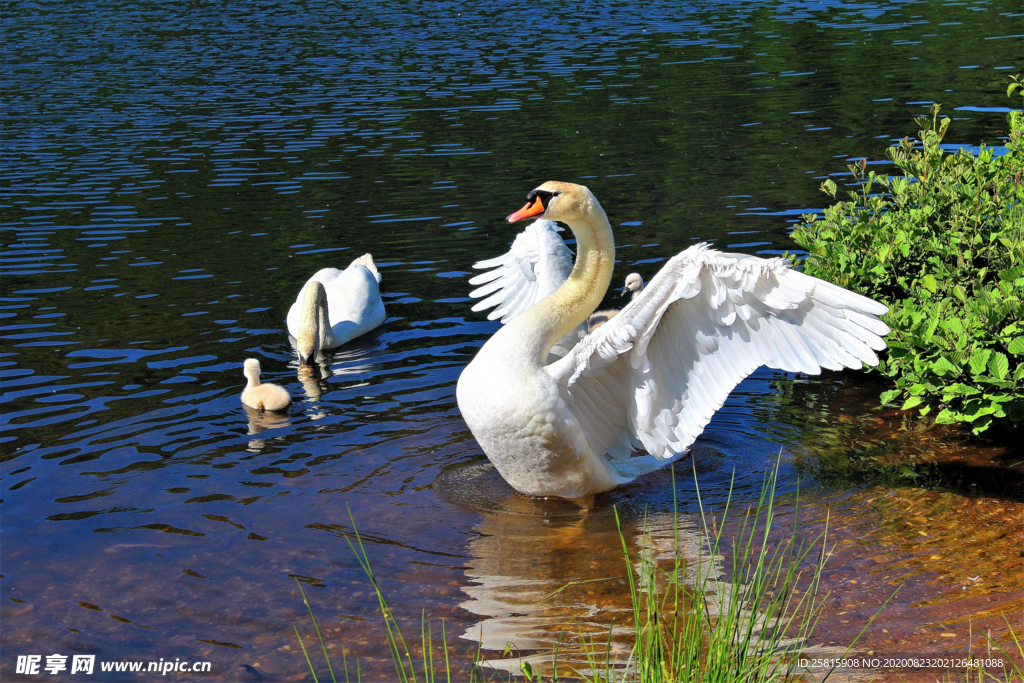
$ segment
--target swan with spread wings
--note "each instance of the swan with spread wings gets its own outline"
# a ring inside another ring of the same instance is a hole
[[[889,328],[878,318],[889,309],[875,301],[791,269],[785,259],[721,253],[700,243],[674,256],[626,307],[588,335],[584,323],[606,293],[614,266],[614,242],[607,216],[594,195],[584,186],[551,181],[530,192],[525,207],[507,217],[508,224],[531,217],[540,218],[517,237],[508,255],[476,265],[494,269],[470,282],[483,285],[472,294],[486,297],[474,310],[498,306],[488,317],[501,318],[504,325],[487,341],[461,375],[457,387],[457,403],[475,438],[505,480],[524,495],[577,498],[612,489],[668,462],[688,449],[736,385],[760,366],[810,374],[877,364]],[[577,258],[569,273],[571,255],[551,220],[567,224],[577,238]]]

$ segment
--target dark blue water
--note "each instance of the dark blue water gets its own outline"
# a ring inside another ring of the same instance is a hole
[[[510,495],[485,461],[455,407],[454,381],[496,325],[468,309],[471,263],[504,252],[515,233],[500,220],[548,178],[586,183],[602,201],[616,233],[619,278],[636,269],[649,278],[664,260],[699,239],[747,253],[778,254],[793,246],[786,235],[800,214],[822,207],[821,180],[844,177],[847,157],[877,161],[936,100],[954,120],[947,143],[999,145],[1008,75],[1024,68],[1024,15],[1015,2],[805,3],[406,3],[388,7],[367,3],[11,3],[2,10],[2,169],[0,180],[3,504],[2,509],[3,678],[13,678],[16,655],[92,653],[100,660],[209,659],[215,680],[293,680],[309,675],[291,628],[311,633],[293,577],[301,579],[334,644],[358,654],[368,675],[389,676],[375,602],[344,537],[356,519],[384,588],[414,633],[421,608],[459,635],[481,621],[462,588],[488,582],[507,591],[516,576],[552,583],[621,570],[611,506],[623,509],[633,530],[645,509],[669,510],[672,482],[663,474],[599,499],[590,514]],[[738,497],[753,497],[772,458],[824,442],[845,450],[888,443],[900,420],[877,424],[854,379],[789,377],[763,370],[742,385],[705,432],[699,478],[710,503],[722,502],[735,467]],[[366,251],[377,259],[389,319],[378,333],[338,350],[318,380],[299,379],[283,319],[305,278],[324,266],[342,267]],[[284,384],[298,401],[284,420],[246,414],[238,400],[246,357],[260,358],[266,380]],[[821,478],[820,496],[842,496],[854,483]],[[692,473],[680,483],[684,508],[693,510]],[[798,467],[785,465],[783,490],[793,491]],[[856,426],[836,432],[839,413]]]

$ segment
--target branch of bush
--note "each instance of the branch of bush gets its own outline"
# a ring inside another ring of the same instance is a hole
[[[967,422],[977,434],[998,423],[1011,428],[1024,421],[1024,188],[1024,111],[1012,110],[1007,117],[1009,129],[1004,146],[949,152],[941,145],[951,123],[948,117],[939,118],[939,104],[934,104],[928,117],[915,119],[921,129],[916,142],[906,138],[886,152],[901,175],[891,176],[868,172],[866,160],[849,165],[857,189],[818,215],[804,215],[793,233],[794,241],[808,252],[802,267],[807,273],[883,301],[891,308],[884,320],[893,330],[887,339],[889,347],[877,370],[894,381],[895,387],[881,394],[881,402],[932,415],[937,423]],[[1006,95],[1024,97],[1024,79],[1014,76]],[[825,180],[821,189],[835,200],[840,192],[833,180]]]

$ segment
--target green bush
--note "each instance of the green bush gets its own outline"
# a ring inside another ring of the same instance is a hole
[[[964,148],[949,154],[939,146],[951,122],[946,116],[939,120],[937,103],[929,118],[919,118],[919,144],[906,138],[886,152],[902,175],[890,177],[866,171],[866,160],[849,166],[860,189],[825,210],[823,216],[805,215],[792,236],[808,253],[803,265],[805,272],[883,301],[891,308],[885,319],[893,330],[887,339],[889,350],[877,369],[895,380],[895,388],[881,394],[882,404],[895,402],[905,410],[918,409],[921,415],[933,414],[937,423],[967,422],[977,434],[996,423],[1012,428],[1024,420],[1024,245],[1024,112],[1010,111],[1006,153],[998,157],[983,145],[977,155]],[[1024,95],[1024,80],[1014,77],[1007,95]],[[827,179],[821,189],[835,199],[836,184]]]

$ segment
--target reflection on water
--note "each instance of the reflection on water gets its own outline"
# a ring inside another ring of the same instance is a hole
[[[532,593],[624,571],[610,510],[617,505],[634,544],[643,514],[671,510],[671,480],[663,471],[594,501],[588,510],[510,498],[473,478],[455,499],[445,492],[446,476],[483,462],[454,404],[458,373],[497,325],[469,312],[467,279],[474,261],[504,252],[513,234],[500,221],[525,191],[548,177],[585,182],[601,197],[615,229],[620,271],[652,276],[661,262],[698,239],[747,253],[775,254],[789,248],[788,222],[822,204],[816,186],[850,156],[877,159],[937,97],[957,117],[950,142],[991,143],[1003,122],[1005,75],[1021,64],[1014,3],[644,3],[578,9],[518,3],[352,7],[314,1],[297,5],[275,2],[145,6],[120,1],[10,5],[4,13],[4,97],[0,176],[2,544],[3,679],[11,678],[16,654],[97,654],[98,658],[209,659],[222,680],[291,680],[308,676],[291,627],[307,628],[292,576],[306,583],[336,653],[344,642],[370,678],[390,675],[373,598],[343,536],[357,519],[383,586],[402,618],[418,619],[421,609],[451,625],[448,633],[518,633],[525,643],[546,644],[573,619],[595,630],[621,613],[623,596],[616,580],[573,585],[543,603],[544,627],[517,618]],[[737,499],[750,499],[780,445],[784,451],[783,493],[792,494],[798,474],[813,480],[815,501],[842,510],[836,577],[868,560],[909,582],[894,602],[938,633],[933,643],[893,615],[889,634],[929,649],[965,642],[963,619],[1020,606],[1021,586],[1012,580],[1021,500],[1018,457],[982,450],[953,433],[913,433],[896,416],[871,413],[857,381],[813,380],[761,371],[742,384],[702,436],[694,461],[708,505],[723,502],[735,467]],[[307,274],[368,251],[378,255],[388,319],[381,332],[337,350],[312,372],[298,374],[283,320]],[[265,380],[285,386],[296,401],[285,416],[255,415],[240,406],[242,360],[258,357]],[[976,572],[962,578],[943,563],[959,533]],[[860,622],[837,608],[827,616],[830,633],[840,640]],[[907,455],[938,462],[910,479],[899,472]],[[693,514],[693,483],[685,476],[678,483],[685,514]],[[836,578],[838,600],[853,590]]]
[[[1019,630],[1024,607],[1024,521],[1020,502],[921,489],[873,487],[839,496],[815,494],[801,501],[800,538],[811,539],[827,531],[830,551],[819,594],[825,605],[815,638],[802,644],[808,657],[841,657],[869,620],[880,611],[879,626],[867,632],[852,653],[871,656],[964,655],[971,646],[982,653],[992,641],[1005,648],[1012,645],[1006,623]],[[586,653],[609,651],[613,662],[626,663],[632,644],[632,609],[626,572],[640,570],[624,561],[622,540],[632,558],[646,552],[665,570],[670,570],[677,548],[686,568],[686,583],[694,585],[700,571],[708,580],[710,616],[734,589],[724,568],[732,566],[732,545],[722,546],[726,556],[712,556],[697,514],[680,514],[677,526],[668,511],[624,519],[621,538],[610,501],[583,510],[569,502],[530,499],[507,488],[488,463],[443,473],[436,486],[448,500],[487,511],[474,530],[481,536],[469,542],[464,609],[481,618],[462,634],[488,651],[502,652],[509,643],[516,645],[515,657],[486,660],[490,668],[517,671],[521,661],[530,661],[535,670],[550,671],[550,654],[557,649],[562,675],[591,666]],[[785,542],[796,522],[795,507],[784,501],[777,509],[773,543]],[[834,671],[835,680],[866,680],[879,673],[848,668]],[[712,519],[721,519],[722,506],[709,510]]]
[[[290,421],[288,415],[283,412],[263,411],[243,404],[242,407],[248,417],[249,425],[249,434],[254,435],[267,430],[289,425]],[[249,442],[249,449],[259,450],[263,445],[262,440],[253,440]]]

